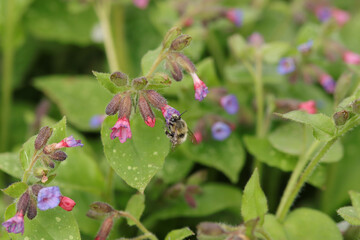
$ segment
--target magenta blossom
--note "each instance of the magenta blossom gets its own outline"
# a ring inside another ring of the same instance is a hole
[[[196,131],[195,133],[194,131],[194,137],[196,141],[196,142],[193,143],[200,144],[202,142],[203,138],[202,133],[200,131]]]
[[[113,128],[111,128],[112,132],[110,136],[112,140],[113,138],[114,140],[117,136],[118,137],[120,142],[123,143],[129,138],[129,140],[132,136],[130,125],[129,121],[127,117],[121,117],[123,118],[119,118]]]
[[[167,124],[169,124],[169,122],[171,118],[174,114],[180,116],[179,110],[178,112],[175,108],[174,108],[168,105],[165,105],[165,106],[161,108],[162,113],[165,119]]]
[[[237,99],[235,95],[230,94],[230,95],[223,96],[220,100],[220,103],[223,108],[228,112],[226,113],[232,114],[236,114],[238,112],[239,108],[239,104]]]
[[[38,194],[37,201],[37,207],[41,210],[43,211],[57,207],[59,205],[61,198],[61,193],[59,187],[55,186],[51,186],[53,187],[46,187],[41,189]]]
[[[193,79],[195,92],[195,99],[199,101],[201,101],[207,96],[208,92],[209,92],[207,87],[204,82],[200,80],[200,79],[195,72],[190,73],[190,74]]]
[[[342,57],[344,62],[348,64],[357,65],[359,65],[360,63],[360,55],[356,53],[350,51],[346,51],[344,52]]]
[[[332,8],[332,16],[335,20],[337,24],[341,27],[342,26],[350,20],[350,14],[347,12],[343,10],[334,8],[333,10]]]
[[[6,229],[7,232],[12,233],[16,233],[14,234],[20,233],[24,234],[24,216],[22,211],[15,213],[15,216],[9,219],[3,223],[2,224]]]
[[[330,7],[324,6],[320,6],[315,9],[315,13],[317,17],[321,22],[325,22],[329,20],[331,18],[332,12]]]
[[[316,103],[315,101],[311,100],[309,101],[303,102],[299,104],[298,109],[303,110],[309,113],[310,114],[315,114],[317,112]]]
[[[226,18],[231,21],[231,22],[235,24],[235,26],[240,27],[242,25],[243,21],[243,12],[239,9],[231,9],[226,12]]]
[[[69,136],[71,137],[68,137],[64,139],[55,145],[55,149],[71,147],[75,147],[79,146],[83,147],[83,143],[82,145],[81,140],[75,140],[73,136]]]
[[[147,8],[149,1],[150,0],[133,0],[133,4],[137,7],[141,9],[143,9]]]

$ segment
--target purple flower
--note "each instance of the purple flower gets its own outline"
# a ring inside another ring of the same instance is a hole
[[[169,124],[169,122],[171,118],[174,114],[180,116],[179,110],[178,112],[175,108],[174,108],[168,105],[165,105],[165,106],[161,108],[162,113],[165,119],[167,124]]]
[[[61,198],[61,193],[59,189],[59,187],[55,186],[51,187],[47,187],[43,188],[39,191],[37,201],[38,201],[37,206],[39,209],[44,211],[50,209],[57,207],[59,205]]]
[[[321,6],[317,8],[316,7],[315,13],[318,19],[322,22],[328,21],[332,16],[332,13],[331,8],[325,6]]]
[[[229,137],[230,133],[231,133],[231,129],[229,125],[223,122],[216,122],[216,123],[212,125],[211,130],[212,130],[212,134],[213,138],[217,140],[222,141]]]
[[[284,75],[290,73],[294,71],[296,67],[295,68],[295,63],[293,58],[289,57],[287,58],[282,58],[279,63],[278,66],[277,70],[279,74]]]
[[[220,100],[220,103],[223,108],[228,112],[226,113],[232,114],[236,114],[238,112],[239,108],[239,104],[237,99],[235,95],[230,94],[230,95],[223,96]]]
[[[313,45],[313,40],[310,40],[302,44],[297,47],[298,51],[302,53],[308,53],[311,49]]]
[[[208,92],[209,92],[207,87],[203,81],[201,80],[200,79],[195,72],[191,72],[190,74],[193,79],[195,92],[195,99],[199,101],[201,101],[207,96]]]
[[[90,119],[90,123],[89,123],[91,128],[99,128],[105,119],[106,117],[106,115],[95,115]]]
[[[131,128],[130,130],[130,125],[129,121],[127,117],[121,117],[123,118],[119,118],[113,128],[111,128],[112,132],[110,136],[112,140],[113,138],[114,140],[117,136],[119,140],[122,143],[126,142],[127,139],[132,137]]]
[[[14,234],[20,233],[24,234],[24,216],[22,212],[22,211],[15,213],[15,216],[9,219],[3,223],[2,224],[6,229],[8,233],[16,233]]]
[[[336,83],[330,75],[324,73],[320,75],[319,81],[322,86],[325,90],[325,91],[329,93],[333,93],[335,90]]]
[[[81,140],[75,140],[73,136],[69,136],[71,137],[68,137],[64,139],[60,142],[55,145],[55,149],[57,149],[67,147],[75,147],[79,146],[83,147],[83,143],[82,145]]]
[[[243,12],[239,9],[231,9],[227,11],[226,14],[227,19],[231,21],[233,23],[238,27],[240,27],[242,25],[243,19]]]

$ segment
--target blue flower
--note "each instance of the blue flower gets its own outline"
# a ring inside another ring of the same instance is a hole
[[[313,40],[310,40],[302,44],[297,47],[298,51],[302,53],[306,53],[310,51],[313,45]]]
[[[239,108],[239,104],[237,99],[235,95],[225,95],[227,96],[223,96],[220,100],[220,103],[223,108],[228,112],[226,113],[232,114],[236,114],[238,112]]]
[[[212,135],[215,140],[223,141],[224,140],[229,137],[230,133],[231,133],[231,129],[229,125],[223,122],[216,122],[216,123],[212,125],[211,129],[212,131]]]
[[[282,58],[279,63],[278,66],[277,70],[279,74],[284,75],[290,73],[294,71],[296,67],[295,68],[295,63],[293,58],[289,57],[287,58]]]
[[[61,191],[60,193],[59,187],[55,186],[51,187],[49,187],[43,188],[39,191],[37,201],[38,201],[37,206],[40,210],[46,210],[54,208],[59,205],[61,198]]]

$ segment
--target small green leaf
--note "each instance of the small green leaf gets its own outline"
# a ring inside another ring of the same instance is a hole
[[[241,211],[245,222],[258,218],[260,218],[260,224],[263,224],[264,217],[268,210],[267,201],[266,197],[260,186],[258,171],[256,168],[249,181],[247,183],[245,187],[244,192],[242,199]]]
[[[321,29],[319,25],[317,24],[311,23],[307,23],[303,25],[298,32],[296,39],[296,44],[299,45],[307,42],[310,40],[316,41],[315,40],[319,37],[317,36],[321,33]]]
[[[156,60],[160,53],[162,48],[161,44],[159,47],[154,50],[151,50],[146,53],[141,60],[141,67],[143,75],[146,75],[149,71],[151,68],[153,64]],[[160,70],[160,67],[159,68]]]
[[[286,233],[283,226],[277,219],[274,215],[270,214],[266,214],[264,220],[263,229],[269,234],[273,240],[288,240]]]
[[[21,179],[23,172],[20,161],[18,153],[1,153],[0,156],[0,170],[1,170],[10,175],[16,178]]]
[[[185,228],[173,230],[166,235],[165,240],[182,240],[190,236],[195,234],[187,227],[183,227]]]
[[[117,138],[112,140],[110,137],[111,129],[117,120],[117,116],[111,116],[106,118],[102,126],[101,135],[106,157],[110,165],[120,177],[132,187],[137,189],[141,192],[143,192],[145,188],[154,175],[162,168],[165,159],[170,149],[169,141],[164,133],[162,122],[158,121],[157,122],[154,128],[148,127],[137,113],[131,121],[132,138],[127,140],[125,143],[120,143]]]
[[[352,225],[359,226],[360,226],[360,217],[358,213],[354,207],[348,206],[347,207],[343,207],[337,210],[337,212],[341,217]]]
[[[26,183],[22,182],[16,182],[12,184],[5,189],[2,189],[3,192],[9,196],[13,198],[17,198],[19,197],[27,190],[28,186]]]
[[[110,79],[110,73],[102,73],[94,71],[93,72],[93,73],[101,85],[111,93],[116,94],[120,92],[125,92],[123,91],[129,90],[129,86],[124,86],[120,87],[115,85]],[[105,110],[105,105],[104,108]]]
[[[327,141],[334,137],[335,130],[335,126],[331,118],[323,114],[310,114],[304,111],[303,111],[297,110],[299,111],[292,111],[288,113],[284,114],[277,114],[280,116],[286,119],[288,119],[305,124],[312,126],[314,130],[314,137],[321,141]]]
[[[261,48],[265,63],[266,62],[272,64],[277,64],[283,56],[289,49],[290,47],[289,43],[285,42],[272,42],[266,44]]]
[[[300,208],[290,213],[285,220],[284,227],[288,237],[288,240],[318,240],[322,239],[331,240],[342,240],[342,236],[336,224],[330,217],[323,213],[319,211],[311,209],[304,208]]]
[[[145,198],[144,194],[136,193],[138,194],[134,194],[129,200],[126,207],[125,211],[129,213],[133,216],[138,220],[140,220],[140,218],[145,208]],[[127,218],[127,223],[131,226],[135,225],[135,224],[132,220],[128,219]]]
[[[352,204],[352,205],[355,209],[357,213],[359,218],[360,218],[360,193],[353,191],[351,191],[349,192]]]

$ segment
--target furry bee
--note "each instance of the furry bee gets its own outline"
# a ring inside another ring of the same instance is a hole
[[[186,123],[181,117],[183,113],[179,115],[174,113],[166,125],[165,133],[170,140],[170,141],[172,145],[172,150],[176,146],[185,142],[189,134],[192,138],[192,140],[194,139],[194,135],[192,133],[189,129]]]

